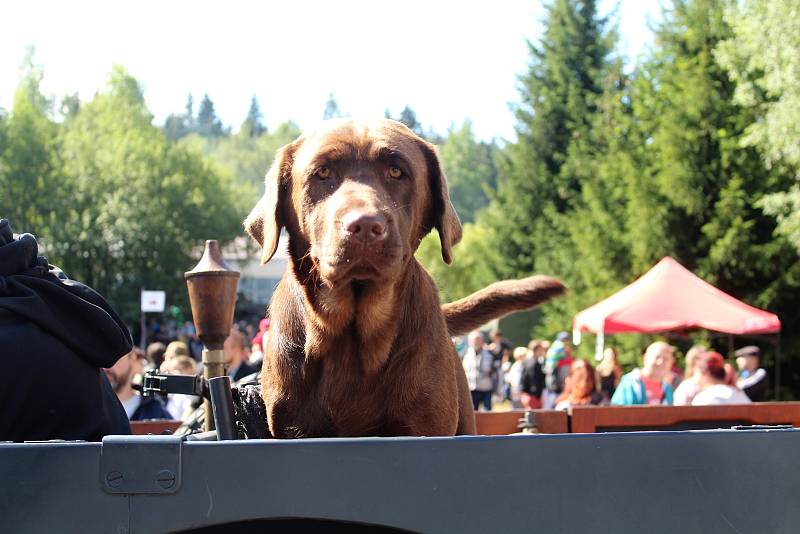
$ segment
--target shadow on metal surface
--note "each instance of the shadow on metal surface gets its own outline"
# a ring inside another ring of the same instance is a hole
[[[273,519],[241,521],[210,526],[190,530],[174,531],[180,534],[257,534],[270,533],[293,534],[305,534],[311,532],[318,534],[370,534],[415,533],[413,531],[371,524],[329,520],[313,519],[286,518],[284,519]]]

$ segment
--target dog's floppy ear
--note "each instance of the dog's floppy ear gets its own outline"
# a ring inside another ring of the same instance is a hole
[[[293,149],[293,145],[289,144],[281,148],[277,153],[265,179],[265,190],[264,194],[244,221],[244,226],[248,234],[259,243],[262,248],[261,264],[267,263],[276,252],[281,229],[284,225],[283,214],[283,192],[286,186],[286,178],[291,171]]]
[[[427,162],[428,178],[431,195],[432,225],[438,230],[441,246],[442,258],[449,265],[453,262],[452,248],[462,239],[462,227],[458,216],[450,200],[446,176],[442,168],[438,152],[435,146],[423,140],[419,141]]]

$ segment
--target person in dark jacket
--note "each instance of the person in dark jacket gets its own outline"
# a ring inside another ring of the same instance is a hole
[[[225,360],[228,367],[228,373],[232,381],[236,382],[259,371],[249,364],[250,348],[245,334],[235,327],[232,327],[228,338],[224,342],[223,348]]]
[[[521,379],[521,403],[524,409],[540,409],[542,404],[541,397],[545,387],[545,376],[543,368],[544,357],[548,348],[548,341],[534,340],[529,343],[527,356],[523,363],[523,367]]]
[[[124,412],[101,368],[111,366],[122,356],[130,351],[132,343],[129,331],[116,313],[100,295],[87,286],[69,279],[58,269],[39,256],[37,240],[30,234],[14,235],[8,221],[0,218],[0,359],[3,371],[0,375],[0,440],[16,441],[61,439],[99,441],[107,434],[130,434],[130,427]]]
[[[741,348],[735,351],[736,361],[739,368],[739,377],[736,385],[740,389],[749,397],[752,402],[762,402],[766,400],[769,382],[767,373],[764,369],[760,367],[760,349],[756,346],[749,345]]]
[[[106,373],[113,386],[117,396],[121,402],[127,416],[132,421],[138,421],[158,419],[173,419],[164,402],[157,396],[142,396],[133,387],[134,377],[144,372],[146,357],[144,352],[136,346],[129,353],[118,360],[111,369],[106,369]]]

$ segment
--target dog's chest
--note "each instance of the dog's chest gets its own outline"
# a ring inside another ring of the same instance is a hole
[[[360,355],[350,344],[341,343],[338,352],[328,354],[323,358],[305,363],[302,394],[297,397],[296,413],[303,413],[307,435],[369,436],[407,434],[406,426],[394,412],[392,399],[397,397],[398,377],[388,376],[385,372],[366,375],[359,361]]]

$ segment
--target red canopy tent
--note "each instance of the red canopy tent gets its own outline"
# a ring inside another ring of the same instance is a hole
[[[732,334],[770,334],[780,332],[781,323],[776,315],[748,305],[723,292],[695,275],[670,257],[665,257],[659,263],[633,283],[602,301],[578,313],[573,320],[573,330],[612,334],[628,332],[651,333],[700,328]]]
[[[578,313],[573,320],[573,329],[578,340],[580,331],[598,334],[598,357],[601,353],[604,334],[627,333],[652,333],[700,328],[731,334],[779,334],[781,327],[780,320],[775,314],[753,307],[738,300],[704,281],[670,257],[664,257],[660,262],[633,283],[602,301]],[[779,344],[776,338],[776,385],[780,385],[780,355]]]

